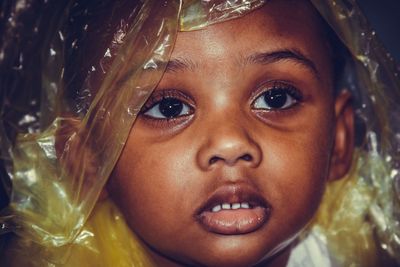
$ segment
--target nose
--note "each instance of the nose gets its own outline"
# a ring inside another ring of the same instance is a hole
[[[262,159],[262,150],[258,144],[250,135],[248,131],[237,122],[228,122],[225,121],[217,123],[216,127],[208,128],[210,127],[204,128],[206,138],[204,140],[198,152],[197,159],[199,167],[204,170],[209,170],[218,165],[232,166],[239,165],[244,165],[248,167],[254,168],[258,166]]]

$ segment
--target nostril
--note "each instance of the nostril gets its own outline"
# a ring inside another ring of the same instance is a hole
[[[220,160],[231,164],[239,160],[242,160],[250,162],[253,161],[253,156],[252,156],[249,154],[245,154],[241,156],[231,161],[231,160],[223,158],[218,156],[214,156],[209,159],[209,165],[211,165],[215,163]]]
[[[221,160],[223,159],[217,156],[212,156],[214,157],[210,158],[209,163],[209,165],[211,165],[215,163],[219,160]]]
[[[250,154],[246,154],[242,156],[239,158],[245,161],[252,161],[253,159],[253,158]]]

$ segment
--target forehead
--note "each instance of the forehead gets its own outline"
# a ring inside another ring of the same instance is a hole
[[[175,48],[172,57],[211,59],[220,59],[228,54],[232,58],[234,55],[239,56],[244,56],[257,50],[264,50],[257,52],[271,51],[286,48],[295,48],[301,50],[302,53],[310,57],[319,57],[318,52],[322,52],[326,47],[320,25],[320,20],[317,12],[312,5],[307,1],[299,0],[295,1],[285,0],[269,0],[263,7],[240,18],[206,27],[205,29],[191,32],[179,32]]]

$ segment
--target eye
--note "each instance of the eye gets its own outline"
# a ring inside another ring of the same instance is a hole
[[[287,109],[293,106],[298,103],[301,99],[301,94],[296,89],[292,88],[273,88],[266,91],[256,98],[253,103],[253,107],[256,109],[271,110],[280,110]]]
[[[189,115],[191,112],[191,108],[186,104],[182,101],[176,98],[170,97],[167,97],[163,98],[159,101],[153,104],[150,108],[146,109],[143,113],[145,115],[152,118],[159,119],[171,119],[176,118],[182,116]]]

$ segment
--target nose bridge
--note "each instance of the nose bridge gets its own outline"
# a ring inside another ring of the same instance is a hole
[[[234,166],[239,164],[243,164],[252,167],[257,167],[261,161],[262,155],[261,149],[256,141],[252,136],[251,132],[251,128],[247,127],[244,116],[236,113],[241,111],[239,111],[220,114],[213,117],[212,121],[208,122],[210,127],[204,127],[205,137],[203,142],[198,152],[198,162],[201,168],[206,170],[211,168],[216,165]]]
[[[241,119],[236,116],[231,116],[227,114],[224,114],[218,118],[220,119],[214,121],[214,125],[215,132],[210,137],[214,142],[227,145],[230,144],[230,146],[237,145],[246,141],[244,140],[248,138],[249,133],[248,130],[250,130],[246,128]]]

